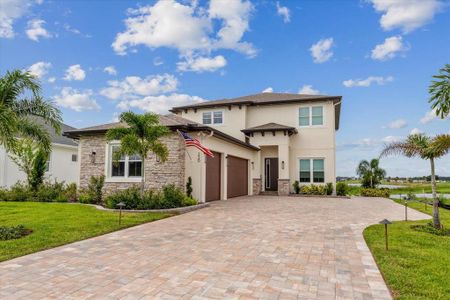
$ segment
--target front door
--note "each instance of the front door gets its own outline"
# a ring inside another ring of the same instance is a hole
[[[277,191],[278,189],[278,158],[265,158],[265,190],[268,191]]]

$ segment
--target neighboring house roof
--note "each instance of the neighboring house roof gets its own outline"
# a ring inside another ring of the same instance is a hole
[[[39,124],[40,125],[49,133],[51,140],[52,143],[73,146],[77,147],[78,146],[77,142],[70,138],[63,135],[64,131],[76,130],[76,128],[70,126],[63,123],[61,123],[61,133],[57,134],[54,129],[51,125],[44,122],[41,118],[33,117],[32,116],[33,121]]]
[[[172,108],[171,112],[179,112],[183,110],[201,108],[205,108],[222,106],[241,105],[259,105],[280,104],[304,102],[314,102],[330,100],[335,103],[335,126],[336,130],[339,129],[340,109],[342,96],[313,95],[281,93],[260,93],[251,95],[227,99],[222,99],[202,102],[184,106],[180,106]]]
[[[295,127],[288,126],[275,123],[268,123],[261,125],[257,126],[248,128],[241,130],[245,134],[257,132],[271,132],[282,131],[289,134],[290,135],[297,133],[297,131]]]
[[[242,141],[218,130],[214,128],[207,126],[201,124],[181,117],[173,114],[167,115],[160,115],[160,124],[168,127],[174,131],[178,129],[186,131],[212,131],[214,136],[218,138],[241,146],[255,150],[259,150],[259,148],[248,143]],[[79,139],[79,137],[83,135],[100,134],[104,134],[108,129],[128,126],[124,123],[116,122],[78,129],[64,131],[63,135],[75,139]]]

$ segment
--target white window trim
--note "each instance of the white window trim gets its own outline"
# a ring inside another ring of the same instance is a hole
[[[142,180],[142,176],[138,177],[128,177],[128,156],[126,156],[125,161],[125,176],[121,177],[117,176],[112,176],[112,170],[111,166],[113,157],[112,156],[112,150],[113,146],[120,146],[120,142],[118,141],[113,141],[109,143],[108,142],[106,147],[105,164],[105,182],[129,182],[134,183],[141,182]]]
[[[325,184],[326,182],[326,173],[327,175],[326,166],[326,161],[325,157],[297,157],[297,177],[300,184],[308,184],[308,182],[300,182],[300,160],[310,160],[310,179],[309,184]],[[324,182],[314,182],[314,179],[313,160],[319,160],[317,159],[322,159],[324,163],[324,170],[323,168],[324,176]]]
[[[297,126],[300,128],[322,128],[326,127],[326,123],[325,106],[323,105],[311,105],[307,106],[304,105],[300,106],[299,106],[297,110]],[[312,125],[312,108],[315,107],[322,107],[322,125]],[[302,108],[308,108],[309,114],[309,125],[300,125],[300,109]]]
[[[225,111],[223,110],[213,110],[209,111],[206,111],[202,112],[201,118],[201,122],[203,125],[212,126],[217,126],[224,125],[225,123]],[[222,122],[220,123],[214,123],[214,113],[217,112],[221,112],[222,116]],[[204,124],[203,121],[203,114],[206,114],[204,113],[209,113],[211,116],[211,124]]]

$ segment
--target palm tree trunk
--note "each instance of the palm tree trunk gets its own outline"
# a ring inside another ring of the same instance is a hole
[[[440,223],[439,208],[439,199],[437,198],[436,189],[435,167],[434,159],[435,158],[431,158],[430,160],[431,168],[431,183],[432,187],[433,205],[433,224],[435,228],[439,228],[441,227]]]
[[[142,198],[144,196],[145,186],[145,162],[146,156],[141,156],[142,158],[142,168],[141,173],[142,171],[141,178],[141,183],[140,192]]]

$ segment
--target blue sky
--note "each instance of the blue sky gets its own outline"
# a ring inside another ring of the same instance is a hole
[[[428,103],[427,89],[432,75],[450,61],[450,13],[449,2],[433,0],[365,1],[211,1],[90,1],[0,0],[0,72],[13,69],[29,69],[41,78],[46,97],[56,103],[62,111],[65,123],[78,128],[113,121],[121,111],[130,109],[139,112],[150,110],[163,113],[170,107],[196,101],[242,96],[268,90],[293,93],[314,93],[343,96],[341,127],[337,134],[337,175],[352,176],[359,160],[377,157],[384,142],[402,139],[412,131],[433,134],[450,132],[450,121],[436,119]],[[429,175],[429,165],[419,160],[394,157],[383,159],[382,164],[390,176]],[[450,176],[450,156],[437,161],[437,174]]]

